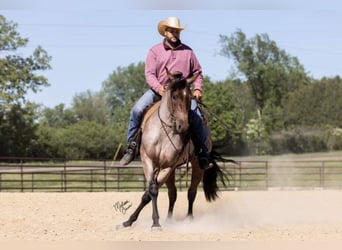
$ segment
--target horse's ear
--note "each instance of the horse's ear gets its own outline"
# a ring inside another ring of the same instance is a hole
[[[174,78],[173,74],[169,71],[167,67],[165,67],[166,72],[169,79],[171,80],[175,79]]]
[[[193,83],[201,73],[201,71],[198,71],[200,72],[196,72],[192,77],[186,79],[186,82],[189,84]]]

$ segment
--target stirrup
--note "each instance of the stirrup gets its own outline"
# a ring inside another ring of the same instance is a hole
[[[207,159],[198,159],[199,166],[201,170],[205,170],[204,171],[213,167],[214,166],[213,163],[212,163]]]
[[[135,150],[137,143],[134,141],[132,141],[128,146],[126,151],[124,155],[120,161],[120,164],[124,165],[128,165],[135,157]]]
[[[212,162],[210,160],[210,153],[205,150],[201,149],[197,156],[200,169],[205,170],[213,167],[214,166]]]

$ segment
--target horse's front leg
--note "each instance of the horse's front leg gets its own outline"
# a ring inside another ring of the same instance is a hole
[[[153,207],[152,218],[153,222],[152,226],[152,230],[157,229],[161,230],[161,227],[159,223],[159,214],[157,205],[157,201],[159,190],[157,182],[158,181],[154,178],[150,181],[149,186],[149,194],[152,201],[152,209]]]
[[[188,211],[187,216],[192,219],[193,217],[193,205],[197,194],[197,190],[198,186],[202,179],[203,175],[203,170],[200,169],[199,166],[197,159],[193,159],[192,161],[191,159],[192,171],[191,183],[188,190]]]
[[[129,218],[129,219],[120,225],[116,226],[117,229],[119,229],[123,227],[128,227],[132,225],[138,218],[139,215],[141,211],[151,200],[151,198],[148,191],[146,191],[143,195],[141,199],[141,201],[138,207],[134,212]]]

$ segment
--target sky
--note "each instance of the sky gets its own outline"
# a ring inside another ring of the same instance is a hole
[[[219,54],[222,46],[219,41],[219,35],[230,36],[239,29],[251,38],[258,34],[266,34],[291,56],[297,57],[309,75],[317,79],[342,75],[342,2],[338,0],[319,1],[289,0],[285,1],[265,0],[195,0],[182,1],[178,0],[169,1],[151,0],[131,0],[119,1],[99,0],[95,1],[85,0],[61,0],[54,2],[40,0],[0,0],[0,14],[19,25],[17,29],[21,36],[29,38],[29,44],[15,53],[23,56],[30,55],[37,46],[41,45],[52,58],[51,63],[52,69],[43,73],[48,79],[50,86],[43,88],[39,93],[28,93],[27,99],[51,108],[62,103],[70,108],[74,96],[89,90],[95,92],[101,90],[103,82],[118,68],[145,61],[149,48],[163,40],[157,30],[158,22],[170,16],[180,17],[181,25],[187,27],[181,34],[181,41],[193,48],[202,66],[203,73],[214,81],[224,80],[228,77],[234,65],[232,60]]]

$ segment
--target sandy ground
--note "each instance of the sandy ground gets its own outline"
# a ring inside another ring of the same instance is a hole
[[[168,202],[166,192],[160,192],[158,201],[162,231],[151,231],[151,208],[150,204],[143,210],[137,222],[130,228],[117,230],[116,226],[126,220],[138,204],[142,193],[138,192],[80,193],[0,193],[0,242],[31,241],[56,242],[66,241],[77,242],[154,241],[222,241],[226,242],[256,245],[265,242],[311,242],[331,242],[342,245],[342,191],[330,191],[317,190],[313,191],[276,191],[224,192],[220,194],[220,199],[213,203],[206,202],[202,192],[198,194],[195,205],[194,220],[186,219],[187,203],[185,192],[179,192],[173,220],[169,221],[166,217]],[[132,203],[131,209],[123,210],[115,204],[127,202],[125,207]]]

